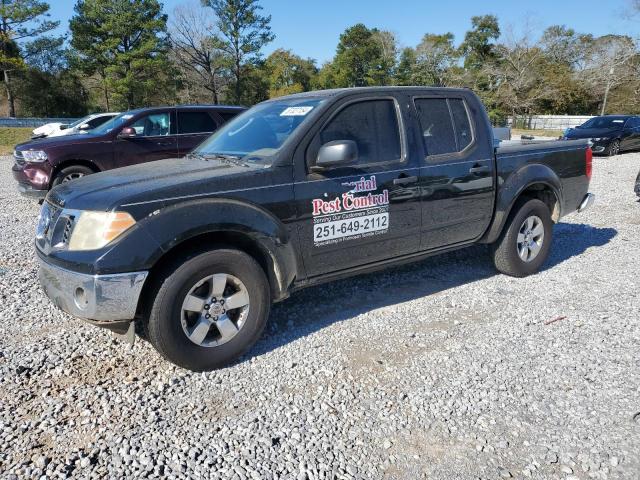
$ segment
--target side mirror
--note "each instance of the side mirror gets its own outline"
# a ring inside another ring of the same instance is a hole
[[[327,143],[321,146],[315,165],[312,170],[320,171],[326,168],[330,167],[347,166],[356,163],[358,158],[358,148],[356,142],[349,140],[335,140]]]
[[[120,132],[118,135],[118,139],[129,139],[133,138],[137,136],[136,130],[134,128],[130,127],[124,127]]]
[[[91,128],[91,126],[87,123],[83,124],[78,127],[78,130],[82,130],[82,131],[86,130],[90,130]]]

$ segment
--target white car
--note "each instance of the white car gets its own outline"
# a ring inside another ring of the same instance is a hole
[[[96,128],[119,114],[119,112],[112,112],[108,113],[102,113],[89,115],[78,120],[70,124],[66,124],[58,122],[50,123],[33,130],[32,138],[52,137],[76,134],[82,133]]]

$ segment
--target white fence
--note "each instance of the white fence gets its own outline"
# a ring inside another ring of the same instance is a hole
[[[518,117],[514,120],[513,116],[508,118],[508,125],[514,128],[538,129],[547,130],[563,130],[567,128],[572,128],[582,124],[593,116],[573,116],[551,115],[532,115],[534,116]]]

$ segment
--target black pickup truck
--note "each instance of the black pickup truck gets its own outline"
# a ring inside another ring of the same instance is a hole
[[[48,296],[61,310],[133,338],[135,326],[169,361],[195,371],[209,370],[228,364],[258,340],[265,326],[272,302],[279,302],[297,289],[476,244],[488,244],[497,270],[519,278],[536,272],[547,259],[552,242],[553,224],[566,214],[586,209],[594,199],[588,192],[592,154],[586,140],[495,147],[490,123],[481,101],[469,90],[408,87],[388,87],[311,92],[274,99],[260,104],[229,122],[186,158],[154,162],[92,175],[54,188],[44,202],[37,229],[36,248],[41,265],[40,280]]]

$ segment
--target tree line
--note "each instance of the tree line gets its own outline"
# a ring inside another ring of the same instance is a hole
[[[452,33],[426,33],[418,45],[402,48],[395,33],[357,23],[340,34],[333,59],[321,65],[284,48],[265,56],[262,50],[276,38],[270,27],[271,19],[257,0],[187,0],[168,14],[159,0],[76,0],[67,36],[52,35],[60,23],[50,18],[48,2],[41,0],[0,0],[0,75],[10,116],[76,117],[91,111],[121,111],[143,106],[178,103],[218,103],[251,105],[268,98],[315,89],[386,85],[421,85],[471,88],[482,97],[494,122],[499,123],[507,116],[557,114],[640,113],[640,46],[635,38],[615,33],[598,37],[560,25],[551,26],[538,36],[531,27],[515,32],[500,25],[496,15],[473,16],[470,27],[459,43]],[[640,1],[634,1],[631,7],[640,14]]]

